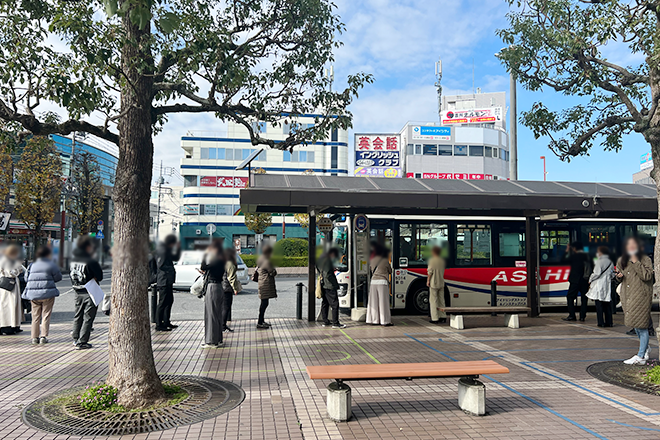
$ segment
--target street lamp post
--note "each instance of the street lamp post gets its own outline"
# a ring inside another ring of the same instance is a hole
[[[540,158],[543,162],[543,180],[546,181],[547,181],[546,161],[546,157],[545,156],[541,156]]]

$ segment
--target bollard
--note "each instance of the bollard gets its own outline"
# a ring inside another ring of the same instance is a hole
[[[497,281],[493,280],[492,282],[491,280],[491,307],[497,307]],[[497,313],[492,312],[494,313],[491,313],[491,316],[497,316]]]
[[[151,323],[152,323],[156,324],[157,318],[157,301],[158,303],[157,288],[155,284],[150,287],[150,313]]]
[[[297,319],[300,320],[302,319],[303,299],[303,288],[304,284],[302,283],[298,283],[297,285],[296,283],[297,291],[296,316]]]

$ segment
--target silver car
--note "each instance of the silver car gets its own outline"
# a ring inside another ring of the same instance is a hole
[[[204,256],[204,251],[183,251],[180,260],[175,264],[176,278],[174,289],[179,290],[189,290],[193,284],[202,274],[200,268],[202,260]],[[237,278],[242,285],[248,284],[250,280],[247,267],[239,255],[237,255]]]

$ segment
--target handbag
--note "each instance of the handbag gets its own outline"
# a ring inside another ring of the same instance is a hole
[[[317,278],[315,290],[315,295],[317,299],[321,299],[322,297],[322,277],[320,274]]]
[[[254,282],[258,282],[259,280],[259,275],[258,270],[259,272],[259,267],[256,267],[256,268],[252,276],[251,280]]]
[[[0,277],[0,289],[1,289],[9,291],[13,291],[16,285],[16,278],[4,277]]]

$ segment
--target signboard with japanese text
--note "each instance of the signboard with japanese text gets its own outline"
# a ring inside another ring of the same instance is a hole
[[[401,139],[399,134],[355,134],[355,159],[354,176],[363,176],[397,178],[403,177],[403,173],[401,151]]]
[[[453,110],[443,111],[441,114],[441,122],[443,125],[454,124],[465,124],[492,123],[501,122],[503,119],[503,111],[502,107],[490,107],[492,108],[477,109]]]
[[[453,180],[494,180],[494,176],[489,174],[463,173],[422,173],[421,178],[424,179],[430,179]],[[406,178],[415,178],[415,173],[407,173]]]
[[[451,141],[451,127],[429,126],[412,126],[412,140],[440,140]]]
[[[217,176],[203,176],[200,180],[200,186],[203,187],[233,188],[240,188],[238,189],[246,188],[248,184],[248,177]]]
[[[640,157],[640,170],[643,170],[648,169],[653,167],[653,164],[651,152],[644,154]]]

